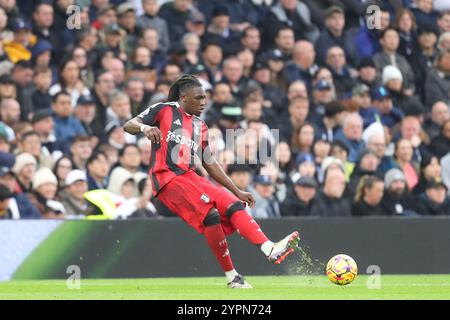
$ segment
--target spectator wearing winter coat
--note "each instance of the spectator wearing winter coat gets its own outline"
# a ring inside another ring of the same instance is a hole
[[[76,169],[69,172],[66,177],[64,185],[66,186],[62,202],[67,211],[66,215],[68,219],[69,218],[82,217],[83,213],[87,208],[87,204],[86,200],[83,196],[88,190],[87,177],[85,173],[80,170]]]
[[[331,167],[325,171],[325,175],[323,188],[315,199],[311,211],[311,216],[334,217],[342,217],[351,215],[351,205],[348,199],[343,197],[346,185],[345,180],[345,174],[343,168]]]
[[[349,161],[354,163],[358,161],[358,155],[365,146],[365,142],[362,138],[363,124],[363,120],[358,113],[350,113],[344,119],[342,127],[342,131],[337,134],[335,138],[336,140],[340,140],[344,142],[350,150],[349,157]]]
[[[78,119],[73,116],[73,108],[71,104],[71,99],[69,94],[65,91],[61,91],[53,97],[52,108],[54,113],[53,118],[55,125],[55,134],[61,142],[69,142],[73,138],[78,135],[85,135],[86,133],[83,127]]]
[[[397,67],[400,71],[403,77],[404,81],[404,87],[411,93],[413,93],[415,88],[415,80],[414,73],[411,67],[406,59],[397,52],[399,45],[399,35],[397,30],[391,27],[389,27],[381,33],[380,43],[382,47],[382,51],[374,55],[373,59],[379,73],[380,75],[382,72],[384,67],[388,65],[393,65]]]
[[[380,216],[388,214],[380,204],[383,196],[384,190],[384,183],[382,179],[376,176],[363,176],[358,185],[356,192],[355,198],[355,202],[352,208],[352,216]]]
[[[315,49],[312,43],[308,41],[304,40],[300,40],[295,43],[293,50],[293,59],[285,64],[283,73],[287,83],[290,84],[297,80],[302,80],[306,85],[309,93],[312,87],[312,82],[313,76],[319,68],[315,62],[315,58],[316,54]]]
[[[41,215],[37,208],[32,204],[27,195],[21,193],[17,193],[16,190],[17,183],[15,173],[8,167],[0,167],[0,184],[5,185],[12,194],[12,196],[9,201],[8,208],[8,214],[3,218],[18,219],[40,219]]]
[[[381,205],[388,215],[401,216],[405,216],[416,215],[420,209],[420,206],[413,195],[407,191],[406,184],[406,179],[404,173],[400,169],[394,168],[387,172],[384,178],[385,191],[381,203]]]
[[[325,27],[321,33],[319,37],[315,43],[315,47],[317,48],[317,60],[319,64],[324,64],[326,57],[327,52],[329,48],[336,46],[341,47],[345,52],[348,61],[352,64],[352,58],[350,57],[351,47],[350,40],[348,35],[344,29],[346,24],[345,13],[342,7],[334,5],[330,7],[326,12],[325,23]]]
[[[432,105],[430,117],[426,120],[423,126],[424,130],[428,135],[430,140],[432,141],[440,135],[441,128],[444,122],[450,119],[450,108],[448,104],[442,101],[438,101]]]
[[[402,111],[405,115],[414,114],[425,114],[425,109],[418,98],[405,93],[407,92],[404,87],[404,83],[402,74],[398,68],[392,65],[388,65],[383,68],[382,73],[382,83],[386,88],[388,90],[394,105]]]
[[[450,198],[447,194],[448,189],[441,179],[431,179],[427,184],[425,193],[420,196],[420,200],[423,206],[423,215],[450,215]]]
[[[380,163],[380,159],[378,158],[376,154],[369,149],[363,149],[359,155],[359,160],[354,169],[350,177],[350,180],[346,188],[345,195],[348,199],[353,199],[357,193],[358,186],[362,177],[367,176],[373,176],[377,175],[377,169]],[[359,197],[357,201],[361,200]]]
[[[142,3],[144,11],[144,14],[137,18],[136,24],[141,30],[150,27],[155,28],[158,32],[159,48],[165,53],[168,49],[170,44],[169,31],[167,23],[165,19],[157,15],[159,11],[159,1],[155,0],[143,0]]]
[[[16,161],[12,169],[16,177],[17,185],[16,190],[20,193],[28,193],[32,191],[32,180],[35,173],[37,169],[37,162],[35,158],[31,154],[27,153],[21,153],[16,157]]]
[[[442,124],[441,131],[440,135],[435,139],[431,142],[430,149],[431,152],[435,155],[439,157],[439,159],[446,155],[450,149],[450,120],[447,120]]]
[[[181,40],[182,36],[187,32],[186,26],[186,22],[192,10],[196,10],[191,7],[191,1],[181,1],[178,0],[174,1],[170,1],[163,4],[157,14],[161,18],[167,23],[169,34],[171,44]]]
[[[288,216],[309,216],[313,205],[315,200],[314,199],[317,193],[318,184],[313,177],[304,176],[297,179],[289,191],[287,196],[281,205],[281,213],[283,217]]]
[[[381,32],[387,28],[391,23],[390,19],[390,15],[389,11],[382,8],[380,12],[380,28],[371,28],[368,18],[365,24],[359,28],[354,38],[356,53],[358,58],[358,62],[365,58],[371,57],[375,54],[381,50],[380,40]]]
[[[64,214],[66,213],[66,210],[61,202],[59,202],[56,198],[58,182],[56,177],[49,168],[44,167],[38,170],[33,177],[32,183],[33,191],[29,195],[31,202],[37,207],[41,214],[43,218],[48,219],[53,219],[64,218]]]
[[[425,99],[427,107],[429,108],[437,101],[448,101],[450,98],[450,50],[448,50],[439,52],[437,56],[436,61],[435,67],[430,68],[427,73],[425,85]]]
[[[313,24],[311,20],[311,14],[309,8],[304,3],[297,0],[292,1],[288,0],[282,0],[272,7],[269,15],[265,24],[268,41],[272,41],[275,37],[276,30],[282,26],[287,25],[292,27],[294,31],[297,40],[307,40],[312,42],[316,41],[320,34],[318,27]]]
[[[275,189],[271,177],[266,175],[256,175],[254,182],[254,187],[249,187],[250,191],[254,196],[256,201],[255,205],[251,210],[251,215],[256,219],[279,218],[281,217],[280,208],[278,200],[274,197]]]
[[[382,86],[378,86],[373,89],[371,94],[373,106],[379,111],[380,115],[380,119],[383,126],[390,128],[394,127],[399,124],[404,116],[403,112],[395,106],[393,104],[392,99],[388,90]]]

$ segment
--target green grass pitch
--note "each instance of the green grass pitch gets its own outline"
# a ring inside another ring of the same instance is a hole
[[[65,280],[13,281],[0,283],[0,300],[9,299],[147,299],[180,300],[194,299],[241,300],[251,299],[260,300],[344,299],[450,299],[450,275],[381,275],[381,289],[368,290],[367,285],[368,276],[363,275],[357,277],[353,283],[343,287],[332,284],[325,276],[248,276],[247,280],[253,285],[255,289],[239,290],[226,289],[224,277],[210,278],[157,278],[135,279],[113,279],[81,280],[81,288],[69,290]]]

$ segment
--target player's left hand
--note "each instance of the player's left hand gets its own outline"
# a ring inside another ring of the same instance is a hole
[[[253,208],[255,204],[255,200],[252,194],[248,192],[243,191],[239,191],[239,192],[237,195],[240,200],[246,203],[252,208]]]

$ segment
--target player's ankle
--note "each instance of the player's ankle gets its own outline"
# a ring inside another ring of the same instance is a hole
[[[227,271],[226,270],[225,275],[228,281],[229,282],[234,281],[232,280],[236,277],[235,276],[239,275],[237,271],[235,269],[231,269],[233,270]]]
[[[271,241],[269,240],[265,242],[261,245],[261,251],[267,256],[269,256],[271,252],[274,245],[275,244]]]

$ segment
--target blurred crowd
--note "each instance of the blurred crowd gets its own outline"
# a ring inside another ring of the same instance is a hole
[[[174,216],[156,198],[151,198],[152,188],[148,175],[152,142],[141,136],[124,133],[123,124],[153,104],[166,100],[170,84],[184,73],[194,74],[200,79],[207,93],[207,107],[201,117],[209,125],[212,151],[237,186],[254,194],[257,206],[246,209],[257,219],[291,216],[364,216],[371,215],[406,216],[450,215],[450,157],[450,2],[446,0],[158,0],[50,0],[30,1],[0,0],[0,219],[77,218],[149,218]],[[225,138],[228,129],[242,129],[231,146]],[[263,148],[271,150],[270,161],[265,161],[259,151]]]

